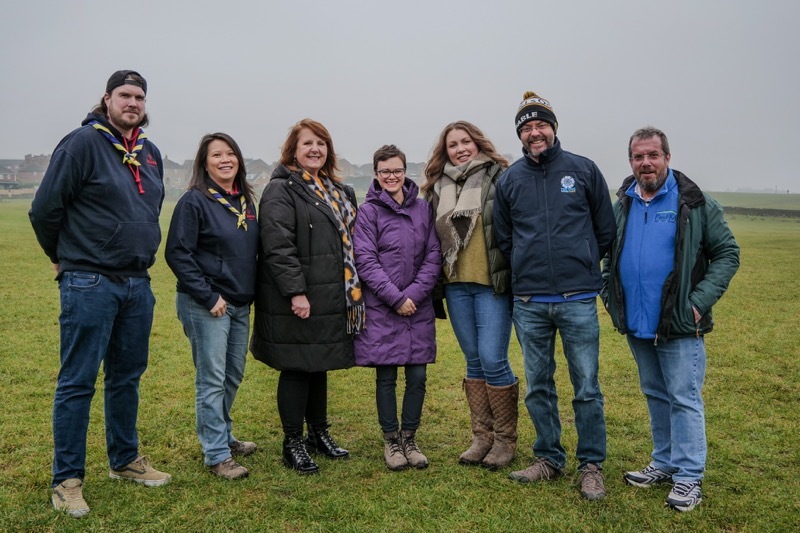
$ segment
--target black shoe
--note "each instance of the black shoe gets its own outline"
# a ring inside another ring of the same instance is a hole
[[[318,474],[319,468],[310,456],[301,438],[296,436],[292,437],[286,436],[283,443],[283,462],[285,466],[293,469],[304,475],[311,474]]]
[[[349,459],[349,453],[347,450],[340,448],[331,436],[328,430],[328,426],[324,425],[315,427],[309,426],[308,434],[305,440],[305,445],[310,452],[315,453],[322,454],[331,459]]]

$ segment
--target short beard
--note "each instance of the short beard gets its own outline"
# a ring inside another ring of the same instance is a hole
[[[658,191],[662,187],[666,180],[666,176],[653,180],[644,180],[637,177],[636,181],[641,189],[647,192],[654,193]]]

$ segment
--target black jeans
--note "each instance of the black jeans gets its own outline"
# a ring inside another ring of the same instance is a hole
[[[281,371],[278,383],[277,396],[278,409],[284,433],[288,436],[302,436],[304,419],[310,426],[321,426],[327,424],[327,372],[317,372]]]
[[[426,364],[419,365],[405,365],[405,391],[403,396],[402,413],[402,430],[414,431],[419,427],[426,390]],[[384,433],[398,431],[397,406],[396,394],[397,366],[376,366],[376,399],[379,423]]]

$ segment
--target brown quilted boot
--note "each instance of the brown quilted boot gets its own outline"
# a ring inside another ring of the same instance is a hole
[[[502,387],[496,387],[486,384],[489,401],[494,419],[495,438],[491,450],[482,461],[483,466],[492,469],[504,467],[510,464],[515,457],[517,441],[518,403],[519,391],[519,383],[517,379],[514,384]]]
[[[471,423],[473,436],[471,446],[459,458],[459,463],[470,465],[478,465],[490,451],[494,442],[493,418],[488,396],[486,382],[482,380],[464,378],[463,385],[470,409]]]

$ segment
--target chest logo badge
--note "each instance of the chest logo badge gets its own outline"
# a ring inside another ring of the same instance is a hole
[[[576,192],[575,183],[575,179],[571,176],[568,175],[561,178],[561,193],[572,193]]]

